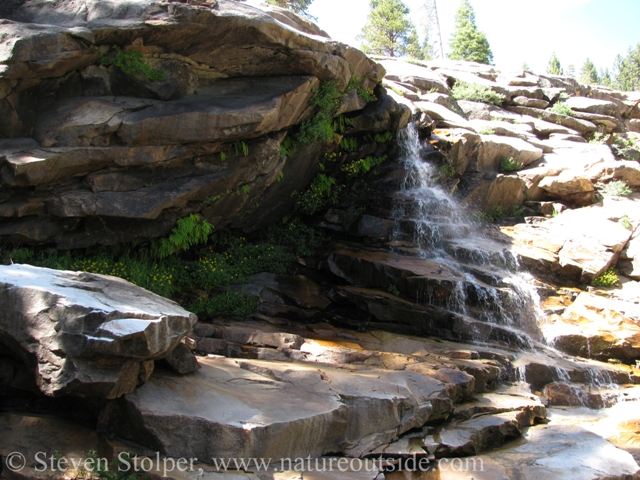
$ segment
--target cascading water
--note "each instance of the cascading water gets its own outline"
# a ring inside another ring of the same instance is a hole
[[[508,327],[518,334],[522,344],[533,346],[531,336],[535,334],[539,312],[539,298],[529,275],[517,271],[517,258],[509,252],[507,245],[498,242],[482,232],[487,228],[471,217],[466,209],[448,192],[438,184],[439,172],[433,164],[423,159],[425,152],[429,150],[428,144],[422,144],[412,124],[399,133],[405,174],[394,211],[396,221],[395,244],[401,248],[404,240],[417,247],[417,255],[447,266],[461,273],[467,281],[457,283],[447,302],[447,308],[463,315],[470,315],[481,321]]]
[[[604,368],[585,361],[569,358],[544,341],[537,325],[544,319],[540,306],[540,300],[533,277],[519,269],[517,256],[512,253],[508,242],[499,240],[490,227],[469,215],[468,209],[437,183],[440,176],[437,167],[427,159],[434,149],[426,142],[422,143],[412,124],[398,134],[405,174],[393,211],[395,224],[393,248],[438,263],[447,268],[460,273],[465,280],[455,284],[444,306],[449,310],[477,322],[498,326],[501,332],[499,339],[529,353],[522,354],[514,365],[514,380],[528,383],[527,365],[532,363],[547,369],[549,381],[566,382],[584,382],[595,387],[611,387],[614,382],[612,375]]]

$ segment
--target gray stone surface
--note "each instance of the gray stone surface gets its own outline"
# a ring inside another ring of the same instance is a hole
[[[53,270],[23,265],[0,266],[0,293],[5,314],[0,319],[0,341],[30,368],[40,390],[47,395],[75,394],[114,398],[133,391],[137,386],[147,380],[153,369],[153,361],[168,356],[195,322],[197,318],[174,302],[149,292],[119,278],[93,274]]]

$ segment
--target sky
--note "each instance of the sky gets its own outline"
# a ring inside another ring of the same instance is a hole
[[[469,0],[475,11],[477,27],[487,35],[494,57],[494,64],[502,70],[521,69],[524,62],[536,73],[544,73],[552,52],[556,53],[564,69],[573,63],[577,75],[588,57],[599,69],[605,67],[610,69],[617,54],[626,55],[629,47],[635,47],[640,41],[640,0]],[[336,40],[358,47],[360,43],[356,38],[366,22],[369,9],[369,0],[314,0],[309,10],[318,19],[317,23]],[[441,32],[446,56],[450,37],[454,29],[454,15],[460,4],[460,0],[437,0]],[[411,10],[411,18],[415,25],[420,23],[420,7],[424,0],[403,0]]]

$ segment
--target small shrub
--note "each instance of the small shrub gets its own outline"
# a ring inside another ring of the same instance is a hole
[[[340,170],[346,174],[348,178],[353,178],[366,173],[370,171],[374,167],[384,162],[387,157],[383,155],[384,156],[375,157],[369,156],[363,159],[356,160],[342,166]]]
[[[321,142],[326,142],[332,139],[335,130],[332,120],[339,106],[343,93],[332,80],[327,82],[323,82],[310,99],[309,104],[318,108],[318,111],[313,118],[304,122],[301,126],[296,139],[298,144],[309,144]]]
[[[603,196],[612,197],[621,196],[625,197],[631,195],[633,192],[627,185],[625,182],[616,180],[608,183],[601,188],[600,192]]]
[[[153,68],[144,60],[141,52],[136,50],[131,50],[127,52],[122,51],[116,44],[112,47],[115,52],[111,55],[105,55],[100,58],[100,63],[107,66],[111,65],[115,65],[124,73],[128,75],[142,75],[154,82],[160,82],[164,80],[166,73]]]
[[[259,302],[258,298],[254,296],[248,296],[228,290],[225,294],[220,295],[204,300],[199,300],[189,305],[188,310],[198,313],[205,313],[209,315],[224,315],[244,317],[250,314],[258,306]]]
[[[373,91],[374,90],[362,88],[362,82],[365,76],[358,78],[352,74],[351,78],[345,89],[345,93],[355,88],[358,94],[366,103],[370,103],[378,100]]]
[[[606,141],[607,134],[606,136],[603,132],[595,132],[591,138],[589,139],[588,143],[593,144],[604,144]]]
[[[569,106],[562,102],[557,102],[551,107],[550,111],[554,113],[569,116],[573,116],[576,114],[575,113]]]
[[[619,278],[617,273],[614,267],[611,267],[597,277],[592,280],[591,285],[598,287],[608,287],[615,286],[619,283]]]
[[[440,176],[444,178],[451,178],[456,175],[454,174],[456,173],[454,167],[449,163],[445,163],[441,165],[438,168]]]
[[[400,296],[400,292],[396,286],[392,284],[390,284],[388,288],[388,292],[396,296]]]
[[[299,219],[295,219],[282,225],[273,225],[268,229],[267,238],[270,243],[292,249],[299,256],[309,256],[317,253],[322,246],[326,239],[324,234],[324,230],[320,228],[316,229],[308,226]]]
[[[291,155],[295,152],[296,146],[294,142],[291,137],[286,137],[280,146],[280,157],[282,158],[287,157],[291,157]]]
[[[157,240],[152,243],[152,251],[155,256],[159,258],[165,258],[181,250],[188,250],[191,246],[205,243],[213,229],[212,225],[197,214],[192,214],[187,217],[178,220],[176,225],[168,237]]]
[[[513,157],[509,157],[505,158],[500,162],[499,169],[500,172],[505,173],[522,170],[523,164],[513,159]]]
[[[484,128],[480,130],[479,133],[485,135],[491,135],[495,134],[495,130],[490,128]]]
[[[632,230],[633,228],[633,226],[628,215],[625,214],[619,221],[622,226],[628,230]]]
[[[476,84],[472,84],[461,82],[457,82],[451,90],[451,96],[456,100],[465,100],[481,102],[497,105],[501,105],[505,98],[504,96],[497,93],[488,87]]]
[[[495,222],[498,218],[513,217],[523,217],[525,210],[523,206],[516,207],[510,212],[506,211],[500,206],[495,206],[487,212],[481,214],[480,216],[482,220],[490,223]]]
[[[33,250],[29,248],[23,247],[16,247],[8,250],[3,247],[0,247],[0,263],[4,264],[17,263],[28,263],[35,255]]]
[[[357,150],[358,146],[358,142],[357,138],[351,137],[343,137],[340,143],[340,146],[344,151],[349,152],[353,152]]]
[[[339,187],[337,187],[335,178],[322,174],[318,174],[308,189],[303,193],[298,195],[298,199],[294,205],[295,209],[307,215],[313,215],[323,207],[328,204],[333,204],[337,202],[340,191]],[[298,193],[294,192],[294,195]]]

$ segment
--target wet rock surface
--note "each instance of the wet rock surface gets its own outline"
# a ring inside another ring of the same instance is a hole
[[[637,471],[637,420],[628,410],[614,433],[578,428],[569,416],[584,408],[596,416],[637,400],[637,268],[638,194],[600,197],[615,180],[638,188],[633,148],[594,143],[595,133],[624,135],[634,95],[583,86],[571,79],[500,72],[491,66],[439,61],[418,65],[380,57],[377,64],[358,51],[330,40],[317,27],[289,12],[222,0],[187,4],[155,2],[66,4],[34,3],[1,6],[8,19],[1,27],[20,47],[8,46],[2,76],[0,178],[8,193],[0,194],[0,235],[3,242],[54,243],[61,248],[106,245],[165,235],[186,214],[197,212],[220,229],[229,226],[247,231],[265,228],[291,212],[294,192],[304,191],[316,174],[319,160],[339,145],[303,145],[291,156],[280,153],[283,140],[314,114],[307,102],[321,81],[332,80],[343,89],[353,72],[363,89],[375,89],[378,100],[366,105],[355,89],[347,92],[338,111],[346,115],[344,136],[365,140],[361,151],[378,156],[394,150],[375,141],[374,134],[412,124],[418,130],[403,142],[401,153],[348,193],[365,205],[355,208],[345,201],[309,221],[333,237],[324,250],[297,259],[287,274],[258,273],[231,288],[258,300],[256,312],[244,319],[204,314],[199,318],[124,282],[90,274],[37,271],[37,286],[5,282],[0,299],[9,305],[0,338],[13,355],[0,354],[0,399],[8,410],[0,419],[0,456],[7,458],[14,445],[30,451],[56,444],[66,456],[97,446],[109,459],[126,449],[150,460],[157,478],[163,458],[198,457],[197,471],[170,474],[172,478],[374,479],[415,478],[633,478]],[[340,472],[261,471],[254,465],[224,473],[212,465],[214,458],[288,458],[292,457],[363,461]],[[140,52],[149,65],[169,73],[162,83],[123,73],[98,61],[115,44]],[[82,395],[88,419],[79,425],[35,413],[59,413],[60,406],[52,396]],[[451,87],[460,82],[475,83],[504,96],[500,106],[451,98]],[[626,274],[619,288],[586,286],[616,264]],[[476,221],[449,193],[458,192],[465,205],[501,222],[500,228]],[[429,472],[391,471],[407,459],[430,461]],[[89,306],[57,291],[63,286],[101,303]],[[577,112],[571,117],[550,111],[556,102],[565,102]],[[57,92],[35,107],[27,99],[46,91]],[[15,264],[2,273],[35,271]],[[386,68],[388,94],[378,85]],[[32,461],[23,478],[37,478]],[[537,278],[519,275],[524,266]],[[450,469],[456,459],[466,470]]]

